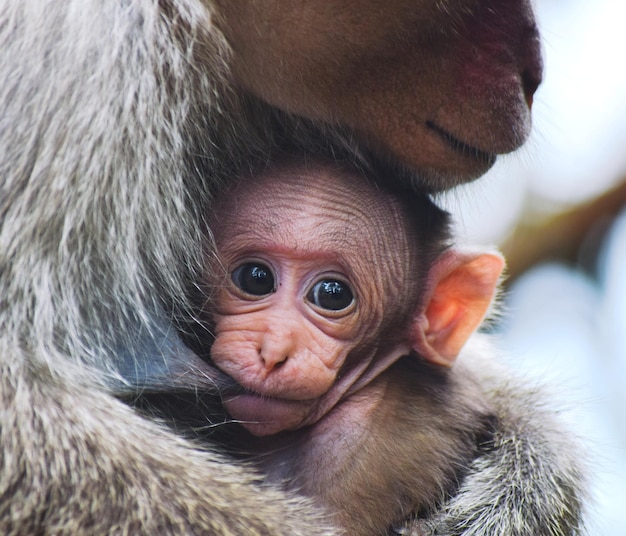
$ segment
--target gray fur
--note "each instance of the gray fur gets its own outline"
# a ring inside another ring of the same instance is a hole
[[[0,533],[5,534],[307,534],[336,534],[325,527],[323,514],[298,497],[288,497],[260,482],[253,472],[181,438],[118,401],[112,393],[133,380],[128,367],[141,352],[139,333],[159,334],[151,319],[163,307],[177,314],[189,314],[185,285],[200,268],[204,235],[200,228],[211,198],[211,186],[246,161],[266,155],[274,143],[276,118],[288,119],[230,89],[227,46],[211,19],[210,11],[198,1],[4,0],[0,1],[0,451]],[[488,491],[494,488],[491,469],[499,475],[524,464],[530,444],[556,463],[545,468],[560,494],[570,501],[570,485],[555,478],[563,472],[557,454],[561,447],[545,429],[517,419],[519,408],[504,401],[512,423],[518,422],[531,437],[485,455],[475,465],[467,480],[488,481]],[[475,496],[461,492],[437,520],[441,528],[457,519],[474,519]],[[505,504],[491,516],[474,520],[471,534],[484,533],[494,520],[505,519],[511,527],[519,514]],[[283,125],[287,134],[306,140],[309,128],[297,120]],[[557,516],[563,503],[552,504],[539,500],[546,516]],[[537,506],[536,493],[519,506],[525,514]],[[341,146],[350,148],[352,141],[335,136]],[[211,385],[212,377],[204,376],[203,388]]]
[[[478,335],[460,360],[478,377],[497,418],[493,442],[484,446],[483,453],[474,460],[456,493],[445,501],[437,513],[427,519],[408,521],[405,526],[398,529],[399,534],[414,536],[476,536],[480,535],[543,536],[583,535],[588,533],[584,521],[587,480],[586,476],[585,449],[581,441],[569,432],[553,407],[546,405],[547,393],[537,385],[522,387],[523,380],[507,372],[492,357],[498,354],[484,335]]]
[[[184,165],[193,150],[203,151],[203,159],[218,159],[237,140],[255,138],[245,127],[235,133],[226,125],[239,123],[222,110],[238,110],[221,83],[227,51],[206,12],[196,1],[180,1],[169,19],[156,2],[20,1],[0,4],[0,39],[2,83],[0,89],[0,370],[2,400],[0,494],[0,534],[86,533],[328,534],[321,517],[298,498],[290,498],[261,484],[253,473],[200,450],[140,416],[106,392],[121,381],[127,359],[113,348],[132,348],[138,332],[154,330],[149,320],[160,295],[185,296],[182,272],[171,268],[182,263],[197,267],[200,248],[196,199],[208,196],[196,171]],[[214,132],[219,119],[222,148],[189,146],[195,127]],[[195,55],[210,55],[215,69],[207,74],[194,69]],[[157,280],[148,274],[167,274]]]

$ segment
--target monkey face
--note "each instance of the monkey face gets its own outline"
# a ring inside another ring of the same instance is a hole
[[[223,17],[221,24],[233,50],[233,74],[246,91],[279,108],[315,120],[347,128],[359,139],[383,157],[398,160],[430,177],[456,177],[460,180],[481,176],[494,162],[497,154],[507,153],[519,147],[529,133],[532,97],[541,79],[542,64],[537,30],[529,0],[464,0],[462,8],[455,10],[455,1],[394,0],[385,2],[356,0],[293,2],[288,0],[248,1],[217,0]]]
[[[227,274],[218,285],[214,322],[216,337],[210,353],[214,364],[246,389],[246,393],[227,399],[225,403],[229,412],[255,434],[266,435],[316,422],[349,392],[369,381],[391,362],[376,353],[384,318],[394,313],[409,264],[402,223],[389,199],[360,179],[319,167],[300,175],[291,171],[278,169],[237,186],[227,199],[236,199],[236,211],[227,200],[218,211],[221,223],[216,235],[218,254]],[[393,237],[386,236],[389,229],[394,229]]]

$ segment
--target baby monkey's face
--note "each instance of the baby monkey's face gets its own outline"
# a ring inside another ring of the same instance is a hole
[[[393,194],[379,190],[357,174],[327,164],[298,165],[287,165],[242,181],[218,203],[214,238],[222,277],[209,281],[217,289],[212,317],[216,337],[210,353],[214,364],[243,387],[244,393],[225,398],[226,410],[253,434],[268,435],[317,423],[336,406],[361,391],[393,363],[410,352],[436,365],[450,367],[466,341],[480,324],[492,300],[504,262],[498,254],[448,250],[434,261],[424,253],[424,229],[419,242],[406,206]],[[428,275],[421,291],[418,274],[422,271]],[[212,266],[210,274],[221,273]]]
[[[216,337],[210,353],[215,364],[247,391],[225,401],[226,409],[254,434],[266,435],[316,422],[347,394],[368,381],[383,363],[373,363],[384,314],[399,297],[408,262],[407,245],[402,235],[397,214],[365,181],[321,174],[312,177],[262,178],[254,184],[239,187],[236,211],[228,203],[221,213],[221,224],[216,235],[217,248],[224,275],[218,287],[213,318]],[[381,227],[394,229],[396,238],[386,239]]]

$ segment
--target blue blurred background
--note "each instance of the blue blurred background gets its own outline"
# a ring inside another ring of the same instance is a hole
[[[590,534],[601,536],[626,536],[626,332],[626,185],[626,155],[626,0],[536,0],[536,6],[544,43],[545,78],[534,102],[534,132],[524,149],[498,163],[495,169],[477,183],[455,190],[441,200],[456,217],[458,235],[467,243],[498,243],[511,259],[512,278],[504,303],[506,314],[497,329],[509,364],[530,381],[546,383],[558,406],[586,446],[593,477],[592,501],[589,510]],[[531,257],[539,259],[530,269],[523,264]],[[553,217],[567,212],[567,217]]]

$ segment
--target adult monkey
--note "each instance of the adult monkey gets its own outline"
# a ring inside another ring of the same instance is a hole
[[[3,0],[0,4],[0,304],[0,451],[0,531],[5,534],[46,533],[103,533],[320,534],[326,532],[306,503],[265,488],[247,470],[195,446],[138,414],[115,398],[121,387],[142,377],[141,349],[133,346],[141,330],[159,338],[153,317],[163,308],[184,316],[190,311],[184,293],[202,263],[198,225],[210,202],[212,185],[240,166],[266,154],[285,140],[305,146],[318,144],[353,157],[364,166],[392,168],[425,189],[444,189],[481,174],[492,164],[495,154],[515,149],[527,135],[530,102],[541,72],[536,29],[528,0],[351,2],[200,1]],[[568,499],[543,506],[538,517],[573,508],[558,518],[569,531],[577,522],[575,467],[558,461],[559,449],[549,444],[550,437],[522,421],[539,446],[531,452],[522,438],[512,451],[499,448],[479,459],[467,479],[489,489],[501,474],[514,475],[535,456],[545,459],[553,485],[547,489]],[[518,527],[518,504],[525,515],[539,502],[509,494],[499,510],[490,510],[493,500],[463,490],[441,511],[442,522],[479,531],[490,526]],[[209,387],[212,368],[179,347],[176,361],[164,361],[163,383],[180,378],[185,387]],[[501,415],[513,438],[519,409],[505,404]],[[497,488],[506,492],[533,482],[530,478]],[[540,534],[544,525],[522,521],[530,533]],[[526,486],[526,494],[537,500],[538,489]]]

